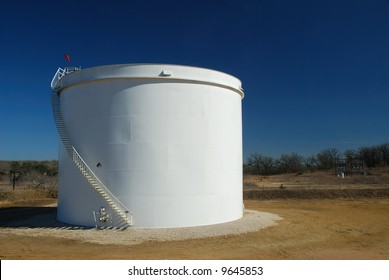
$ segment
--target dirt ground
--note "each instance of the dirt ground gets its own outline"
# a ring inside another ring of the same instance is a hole
[[[42,207],[25,205],[21,208],[4,208],[0,210],[0,259],[73,259],[77,260],[86,259],[335,259],[389,259],[389,198],[370,198],[362,199],[264,200],[245,200],[246,209],[250,209],[277,214],[283,218],[277,225],[254,232],[238,235],[177,241],[149,241],[136,245],[103,245],[85,242],[75,239],[68,239],[56,237],[33,237],[26,235],[24,236],[13,234],[6,220],[25,219],[32,216],[56,211],[56,207]],[[43,204],[54,203],[54,200],[41,202]]]

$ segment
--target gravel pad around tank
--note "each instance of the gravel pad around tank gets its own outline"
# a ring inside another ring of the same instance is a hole
[[[277,221],[283,219],[279,216],[271,213],[251,210],[246,210],[242,219],[220,224],[193,227],[171,228],[162,228],[158,229],[144,228],[112,229],[103,229],[89,228],[70,226],[65,226],[55,220],[55,214],[53,213],[35,216],[27,220],[9,225],[0,229],[0,232],[8,232],[13,234],[31,236],[42,236],[64,238],[78,241],[101,244],[113,244],[130,245],[139,244],[148,241],[165,241],[206,238],[222,236],[237,235],[257,231],[267,227],[277,225]]]

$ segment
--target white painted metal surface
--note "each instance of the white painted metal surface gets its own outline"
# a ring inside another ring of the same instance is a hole
[[[242,146],[241,101],[243,94],[240,80],[224,73],[202,68],[172,65],[140,64],[136,65],[113,65],[90,68],[76,71],[62,77],[59,90],[61,113],[70,141],[85,162],[104,185],[132,212],[133,227],[181,227],[223,223],[241,218],[243,214],[242,183]],[[103,207],[109,212],[110,206],[89,184],[67,153],[64,144],[60,141],[59,164],[59,182],[58,219],[64,223],[89,226],[95,225],[93,212]]]

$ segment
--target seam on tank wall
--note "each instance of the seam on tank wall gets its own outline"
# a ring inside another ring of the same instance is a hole
[[[76,85],[87,84],[93,82],[105,81],[110,80],[153,80],[171,82],[173,81],[184,82],[195,84],[199,84],[215,86],[219,87],[233,91],[237,93],[241,96],[241,99],[245,98],[244,97],[244,92],[240,90],[233,87],[218,83],[214,82],[210,82],[199,80],[192,79],[178,78],[171,78],[151,77],[111,77],[107,78],[99,78],[82,81],[73,83],[68,85],[62,86],[61,87],[56,93],[60,95],[63,90]]]

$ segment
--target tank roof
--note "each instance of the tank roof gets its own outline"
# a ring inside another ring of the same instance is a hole
[[[71,72],[61,78],[59,92],[64,88],[74,85],[74,84],[95,82],[99,80],[116,79],[142,79],[165,80],[179,81],[185,83],[192,83],[212,85],[229,89],[241,95],[242,99],[244,96],[241,80],[229,74],[215,70],[205,68],[179,65],[169,64],[144,64],[120,64],[97,66],[76,71]]]

